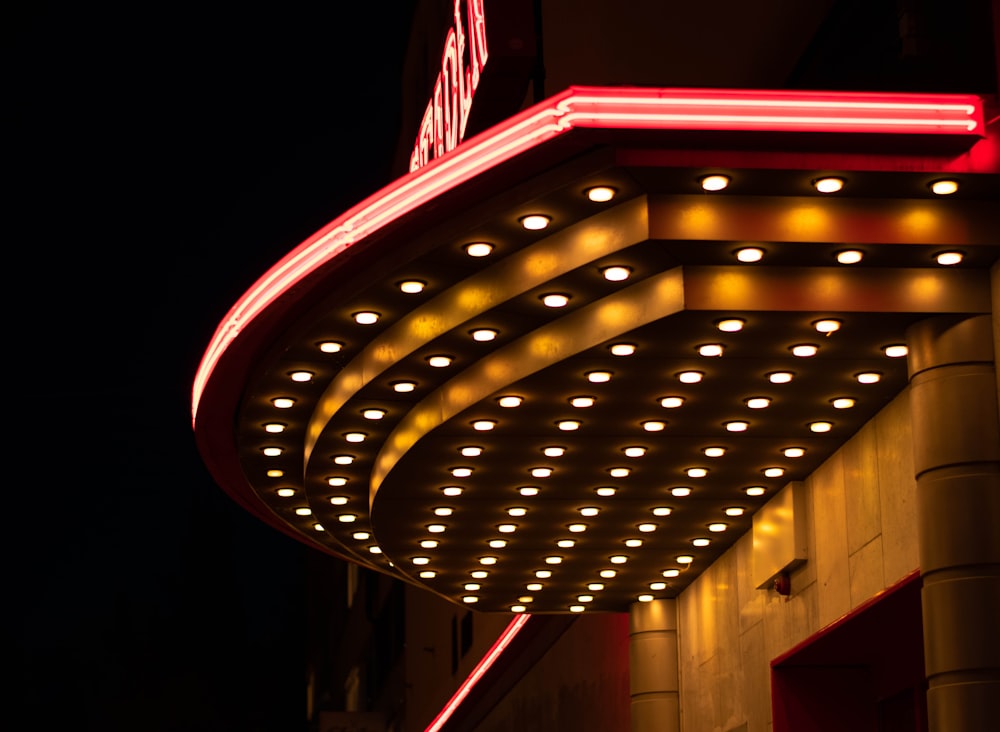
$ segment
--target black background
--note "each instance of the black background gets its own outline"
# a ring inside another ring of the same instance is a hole
[[[232,304],[278,258],[344,210],[387,183],[399,130],[400,78],[414,0],[379,3],[293,2],[255,6],[245,3],[25,3],[6,11],[3,24],[6,210],[5,345],[9,440],[5,511],[7,607],[15,610],[6,630],[9,703],[3,727],[34,730],[293,730],[305,728],[305,548],[239,509],[208,476],[194,445],[190,416],[191,378],[214,330]]]
[[[308,549],[242,511],[214,484],[195,448],[190,417],[191,381],[212,333],[231,305],[281,256],[346,209],[389,182],[400,129],[403,57],[417,0],[317,3],[293,0],[258,7],[247,3],[75,3],[34,0],[5,7],[0,27],[3,46],[4,204],[3,326],[5,433],[3,497],[6,690],[4,728],[35,730],[251,730],[304,730]],[[925,10],[921,54],[903,54],[896,0],[840,0],[787,83],[794,88],[996,92],[996,57],[987,24],[989,0],[955,4],[909,3]]]

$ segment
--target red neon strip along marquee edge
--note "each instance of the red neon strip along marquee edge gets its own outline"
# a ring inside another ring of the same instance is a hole
[[[200,399],[217,363],[238,335],[279,296],[322,265],[387,224],[487,170],[574,128],[669,129],[736,131],[922,134],[981,136],[983,128],[982,101],[975,95],[833,93],[784,91],[571,87],[465,142],[446,155],[402,177],[353,207],[287,254],[241,297],[217,328],[198,367],[192,390],[192,422],[196,421]]]

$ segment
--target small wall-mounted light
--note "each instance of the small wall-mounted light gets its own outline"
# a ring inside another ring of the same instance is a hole
[[[791,582],[789,573],[785,572],[781,572],[774,578],[773,587],[776,593],[782,596],[789,596],[791,591]]]

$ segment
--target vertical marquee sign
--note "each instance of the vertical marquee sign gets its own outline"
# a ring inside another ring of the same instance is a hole
[[[427,164],[430,160],[441,156],[457,147],[464,137],[474,96],[488,58],[484,0],[455,0],[453,24],[449,29],[444,44],[440,67],[433,87],[433,91],[422,118],[417,137],[410,158],[409,168],[411,172]]]

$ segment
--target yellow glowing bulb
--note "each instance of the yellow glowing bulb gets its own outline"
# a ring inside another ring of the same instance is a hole
[[[824,194],[838,192],[844,187],[844,181],[842,178],[834,177],[825,177],[813,181],[814,188],[819,192]]]
[[[631,274],[631,269],[624,266],[611,266],[603,269],[602,272],[606,280],[615,282],[627,280]]]
[[[589,200],[593,202],[606,202],[612,200],[615,196],[617,192],[615,188],[608,186],[595,186],[586,190],[586,194]]]
[[[953,180],[938,180],[933,182],[929,185],[932,192],[937,195],[949,195],[957,192],[959,187],[957,181]]]
[[[717,191],[724,190],[728,185],[730,181],[729,177],[721,174],[715,174],[702,177],[700,180],[701,187],[706,191]]]
[[[716,327],[721,331],[726,332],[736,332],[741,331],[745,324],[744,320],[737,318],[730,318],[721,320],[716,323]]]
[[[736,253],[736,257],[740,262],[749,263],[760,261],[764,255],[764,251],[762,249],[754,247],[740,248]]]
[[[426,285],[423,281],[417,280],[409,280],[398,283],[400,289],[403,293],[414,294],[424,291],[423,290]]]
[[[485,242],[477,242],[466,245],[465,250],[469,256],[479,258],[488,256],[493,250],[493,245]]]
[[[521,218],[520,223],[524,229],[534,231],[541,230],[547,228],[551,220],[549,216],[538,214],[532,214]]]

